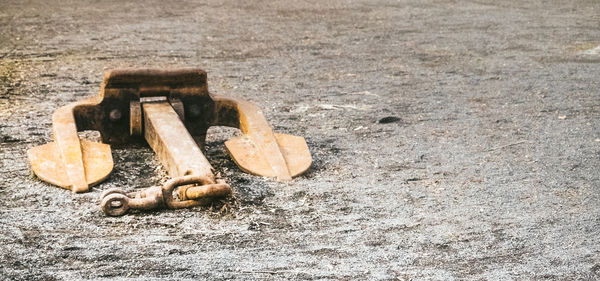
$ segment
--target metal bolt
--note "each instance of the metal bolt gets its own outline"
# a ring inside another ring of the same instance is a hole
[[[201,112],[201,111],[198,105],[194,104],[190,106],[189,109],[190,116],[195,117],[196,117],[200,116]]]
[[[120,120],[122,116],[122,114],[120,110],[118,109],[114,109],[110,111],[109,116],[110,120],[114,122]]]

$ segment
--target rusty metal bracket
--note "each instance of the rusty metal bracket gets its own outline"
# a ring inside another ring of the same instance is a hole
[[[125,214],[129,209],[146,210],[152,210],[167,207],[173,209],[186,208],[207,205],[215,198],[225,197],[232,193],[229,185],[222,182],[214,183],[209,178],[191,175],[175,178],[170,180],[162,187],[153,187],[147,188],[139,192],[129,193],[125,193],[118,189],[109,189],[102,194],[101,207],[105,214],[111,216],[119,216]],[[173,198],[173,191],[179,186],[179,199]]]
[[[126,193],[121,190],[116,188],[110,189],[104,192],[101,197],[102,198],[101,205],[102,210],[106,215],[113,216],[119,216],[125,214],[129,209],[148,210],[157,209],[163,207],[164,203],[162,189],[159,187],[152,187],[144,189],[140,192]]]
[[[212,126],[227,126],[239,128],[243,135],[229,140],[225,144],[233,160],[242,170],[253,174],[287,180],[306,171],[312,162],[306,141],[301,137],[274,133],[259,108],[249,102],[210,94],[207,85],[206,73],[198,69],[162,70],[154,69],[113,70],[107,73],[98,96],[70,104],[59,109],[53,115],[54,142],[29,149],[28,156],[34,173],[41,179],[55,185],[78,192],[84,192],[107,177],[112,170],[113,163],[109,144],[122,144],[145,139],[155,151],[160,161],[175,181],[173,188],[179,186],[181,182],[191,182],[203,187],[180,187],[180,196],[184,201],[173,201],[171,196],[160,195],[150,189],[131,197],[121,192],[112,192],[103,196],[110,204],[102,207],[108,215],[119,214],[123,209],[134,208],[140,209],[164,206],[174,208],[194,206],[200,197],[212,197],[216,194],[225,195],[225,190],[231,190],[223,181],[214,177],[213,170],[192,137],[196,136],[203,144],[208,128]],[[95,130],[100,132],[103,143],[91,142],[79,139],[77,131]],[[197,177],[192,182],[187,176]]]

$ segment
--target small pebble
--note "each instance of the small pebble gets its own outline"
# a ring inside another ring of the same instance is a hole
[[[378,123],[383,124],[385,124],[397,122],[401,120],[399,117],[392,116],[388,116],[388,117],[381,118],[378,122]]]

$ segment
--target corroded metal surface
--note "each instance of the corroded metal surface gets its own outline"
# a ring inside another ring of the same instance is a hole
[[[78,192],[83,192],[88,190],[88,186],[96,184],[102,181],[109,175],[113,168],[113,164],[110,146],[106,144],[77,139],[78,146],[68,146],[61,151],[57,142],[53,142],[32,148],[28,151],[28,155],[32,168],[38,177],[46,182]],[[62,158],[61,155],[66,149],[70,149],[72,153],[81,155],[81,158],[74,158],[75,161],[71,158]],[[72,171],[81,171],[82,166],[84,170],[84,174],[76,173]],[[72,167],[76,168],[70,171],[68,167]],[[75,162],[75,165],[68,162]]]
[[[241,101],[224,97],[219,97],[214,99],[218,106],[230,112],[237,112],[238,122],[237,126],[243,134],[243,136],[228,140],[225,144],[232,158],[241,169],[247,172],[258,175],[277,178],[279,180],[291,180],[292,176],[299,175],[308,169],[312,161],[308,148],[304,139],[300,137],[276,134],[272,131],[260,109],[255,105],[245,101]]]
[[[209,178],[213,182],[214,176],[212,171],[212,167],[182,123],[177,114],[168,102],[142,103],[144,120],[144,136],[146,140],[156,153],[161,163],[167,170],[170,176],[174,178],[186,175],[197,175]]]
[[[231,188],[221,180],[215,183],[210,179],[206,177],[193,175],[175,178],[170,180],[162,187],[162,191],[165,204],[171,209],[185,208],[204,205],[209,202],[204,199],[209,199],[228,196],[231,192]],[[177,201],[173,196],[173,191],[179,186],[187,186],[184,192],[185,197],[181,197]]]
[[[160,196],[151,189],[141,192],[133,197],[145,199],[132,199],[119,192],[103,195],[103,210],[109,215],[123,214],[128,208],[141,209],[155,208],[164,205],[171,208],[178,208],[198,205],[197,198],[223,196],[231,192],[230,187],[221,179],[215,179],[212,167],[191,136],[198,136],[203,143],[208,127],[213,126],[227,126],[239,128],[243,136],[226,141],[226,146],[233,160],[242,170],[253,174],[287,180],[306,171],[312,161],[305,139],[299,137],[274,133],[259,108],[252,103],[231,98],[211,95],[208,91],[205,72],[198,69],[163,70],[153,69],[129,69],[112,71],[107,73],[98,96],[79,102],[72,103],[57,110],[53,116],[53,129],[55,142],[44,146],[32,148],[28,154],[33,170],[42,180],[78,192],[88,191],[90,185],[96,184],[106,178],[112,169],[113,164],[109,145],[80,141],[77,132],[84,130],[98,130],[104,143],[119,144],[141,140],[141,134],[154,150],[163,165],[175,181],[174,188],[180,185],[177,181],[201,183],[201,187],[185,187],[179,194],[183,201],[171,200],[172,196]],[[196,176],[193,181],[184,176]]]
[[[77,192],[84,192],[88,190],[90,185],[97,184],[106,178],[112,170],[113,166],[112,156],[110,152],[110,146],[98,143],[80,141],[77,132],[85,129],[78,126],[76,122],[79,115],[78,109],[97,104],[99,98],[92,98],[67,105],[58,109],[53,115],[53,130],[54,142],[33,148],[28,151],[28,157],[34,172],[41,179],[55,185]]]
[[[192,175],[170,179],[163,187],[150,187],[138,192],[130,193],[126,193],[118,189],[110,189],[103,193],[101,197],[102,199],[100,204],[103,212],[109,216],[120,216],[126,214],[130,209],[143,210],[149,210],[167,207],[172,209],[187,208],[206,205],[210,204],[214,199],[225,197],[231,194],[231,187],[222,181],[215,183],[208,178],[202,176]],[[179,188],[185,196],[185,198],[179,197],[179,199],[173,197],[174,189]]]
[[[124,215],[129,209],[146,210],[152,210],[164,206],[162,189],[159,187],[150,187],[138,192],[130,193],[126,193],[118,189],[110,189],[104,192],[101,197],[101,201],[100,205],[103,212],[109,216],[117,216]]]

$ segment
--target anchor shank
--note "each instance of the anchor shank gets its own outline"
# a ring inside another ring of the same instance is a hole
[[[148,143],[156,153],[161,163],[168,171],[170,176],[173,178],[190,175],[201,176],[208,178],[214,183],[214,179],[213,168],[205,157],[173,108],[168,102],[152,102],[150,103],[142,103],[144,123],[144,136]]]

